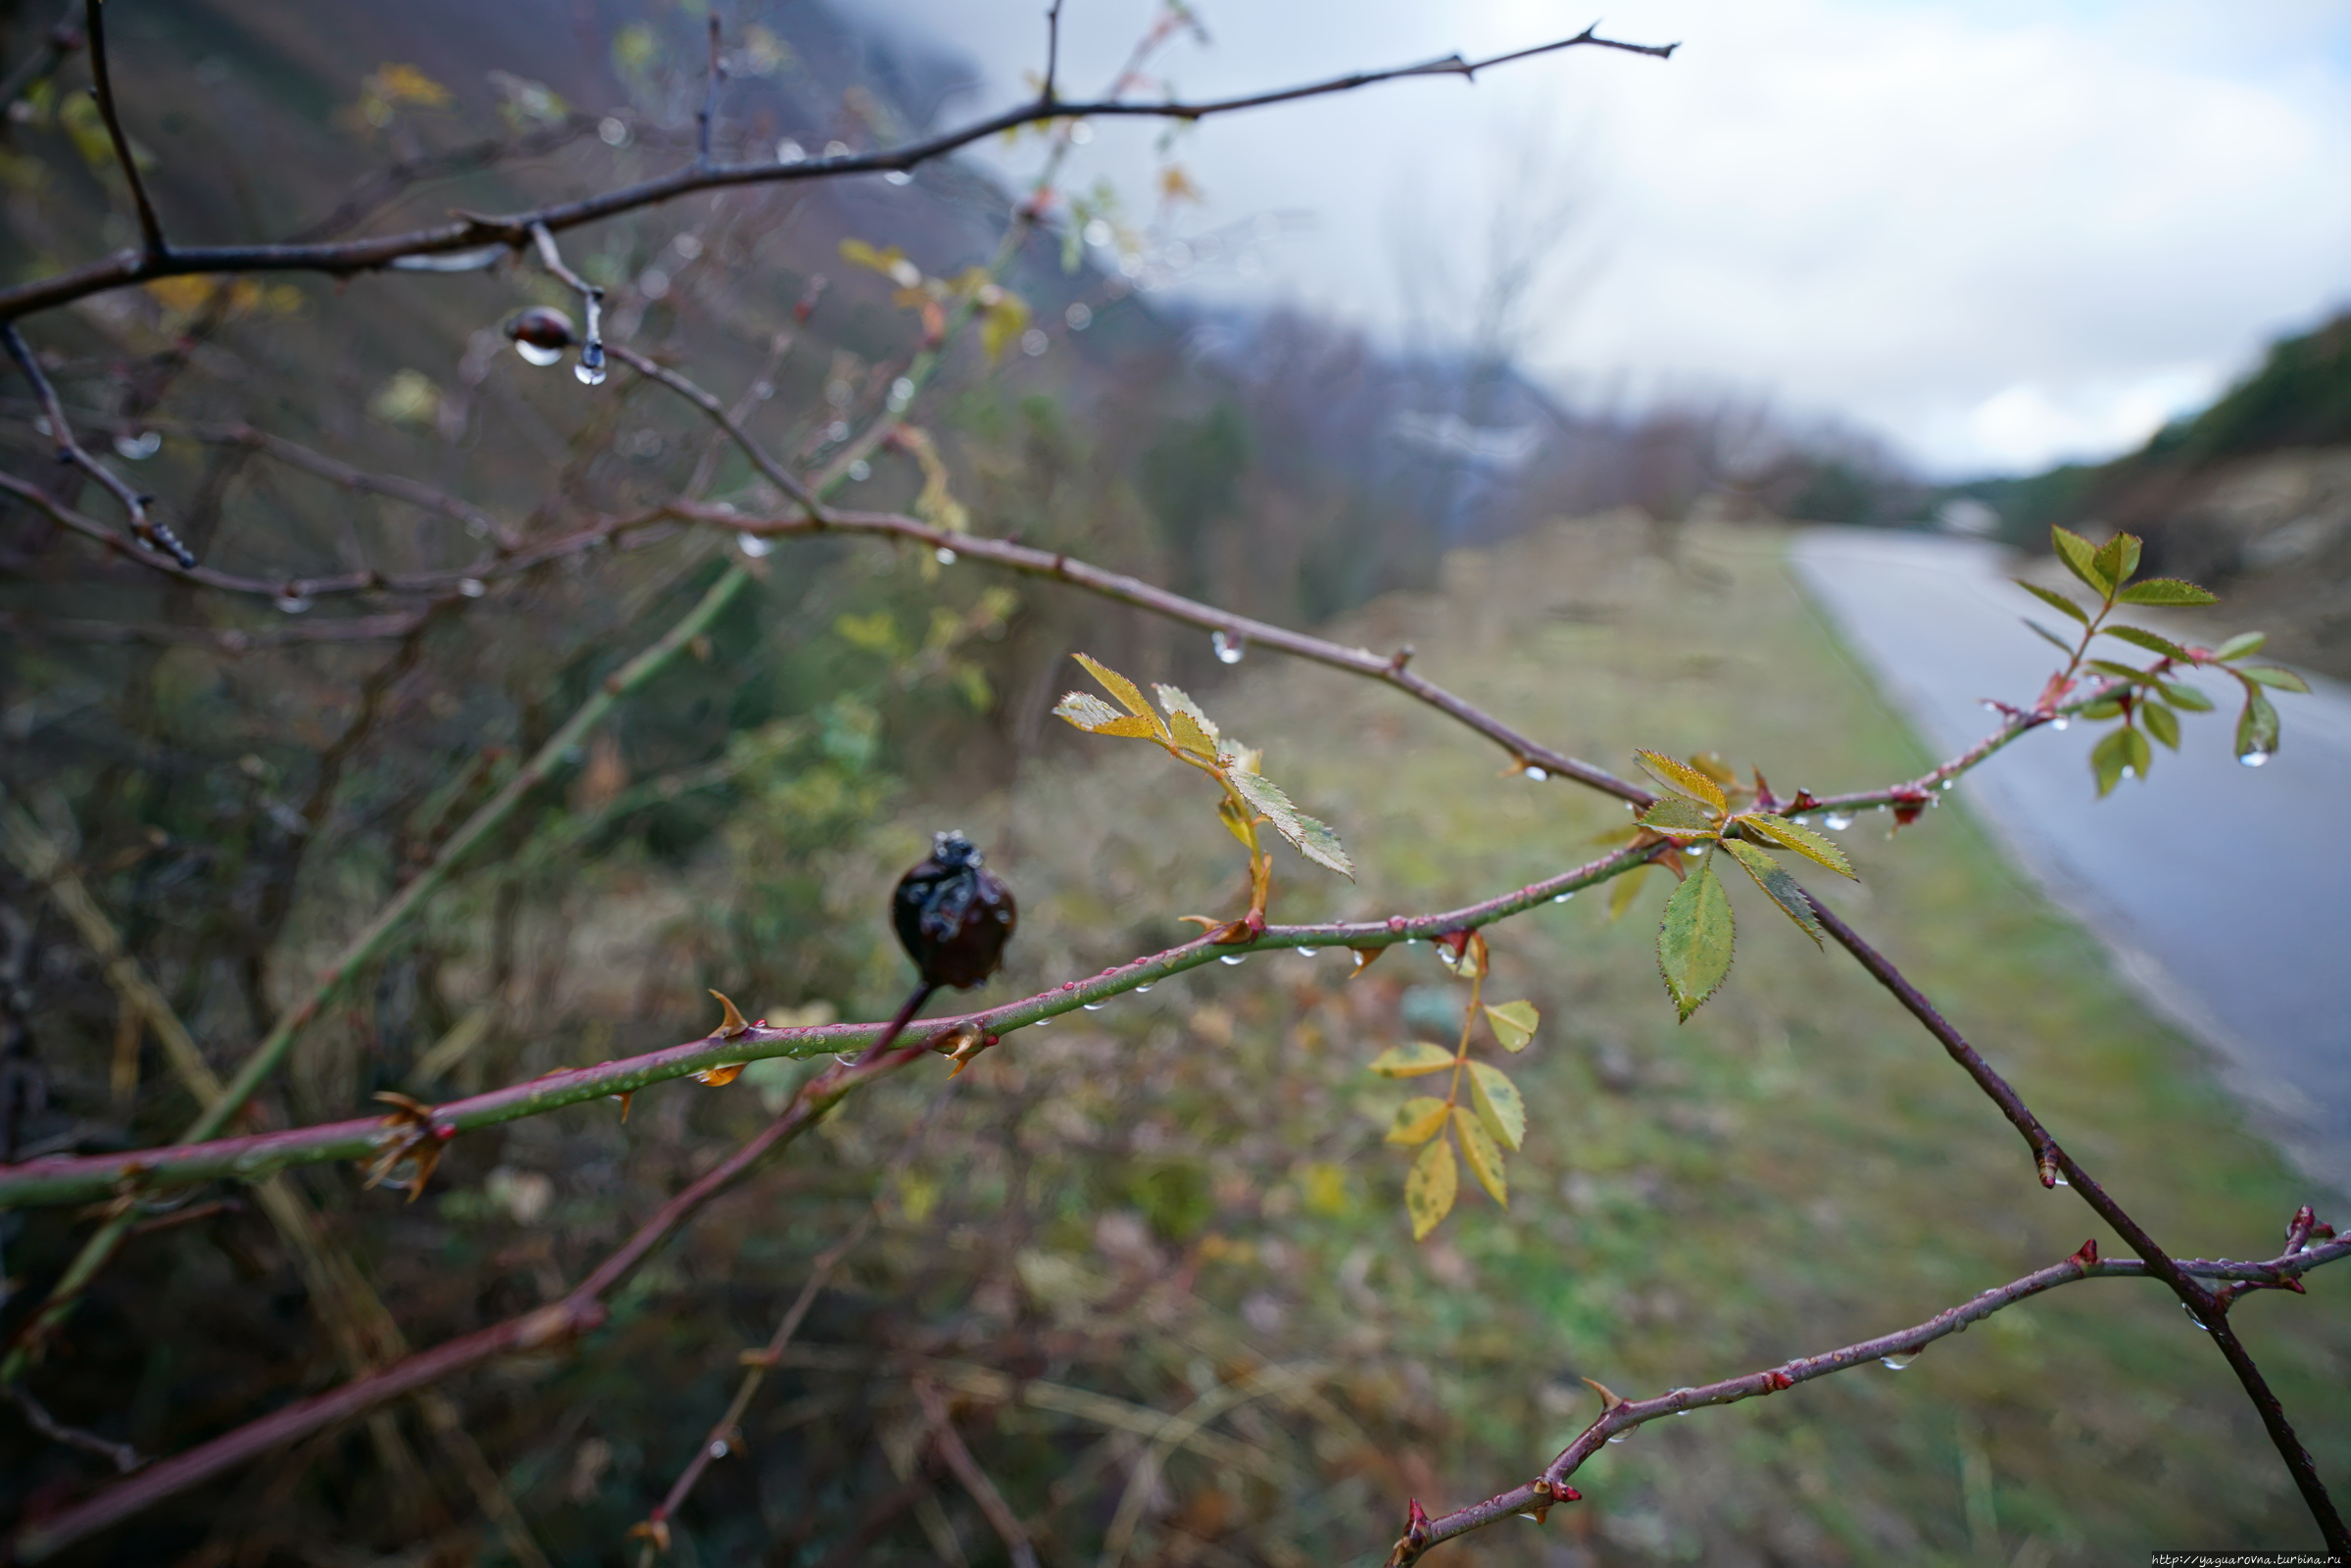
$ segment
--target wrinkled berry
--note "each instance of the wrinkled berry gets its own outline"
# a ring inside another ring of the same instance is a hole
[[[893,922],[899,937],[926,985],[967,988],[981,984],[1000,966],[1005,946],[1013,932],[1017,918],[1014,897],[1002,879],[985,869],[982,855],[959,830],[935,834],[931,856],[905,873],[893,895]]]

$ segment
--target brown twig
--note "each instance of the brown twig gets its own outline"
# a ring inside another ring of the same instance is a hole
[[[2160,1277],[2142,1260],[2099,1260],[2092,1242],[2072,1257],[1984,1293],[1916,1326],[1829,1351],[1785,1362],[1776,1367],[1643,1399],[1620,1399],[1604,1395],[1602,1414],[1531,1482],[1433,1519],[1413,1505],[1410,1523],[1388,1558],[1389,1568],[1406,1568],[1435,1545],[1518,1514],[1540,1517],[1551,1506],[1581,1499],[1568,1479],[1610,1440],[1650,1421],[1706,1406],[1725,1405],[1788,1390],[1799,1383],[1885,1359],[1913,1357],[1930,1345],[2016,1303],[2052,1289],[2092,1278]],[[2351,1255],[2351,1240],[2339,1240],[2315,1248],[2298,1248],[2266,1262],[2197,1262],[2180,1265],[2218,1279],[2291,1278]]]
[[[1213,100],[1138,102],[1115,98],[1078,103],[1032,101],[932,136],[885,149],[787,164],[693,164],[660,176],[573,201],[502,217],[468,216],[435,227],[343,242],[177,248],[161,257],[128,250],[65,272],[0,290],[0,321],[109,290],[174,274],[300,270],[344,275],[397,265],[400,261],[501,247],[514,251],[531,243],[537,229],[559,232],[709,189],[906,171],[1023,125],[1067,118],[1137,118],[1184,122],[1349,91],[1396,80],[1444,76],[1472,80],[1482,71],[1583,46],[1667,59],[1679,45],[1642,45],[1601,37],[1590,28],[1577,35],[1470,62],[1457,54],[1396,68],[1357,73],[1291,87]]]
[[[149,516],[148,499],[83,449],[75,438],[62,403],[35,357],[13,322],[0,322],[0,339],[32,387],[60,462],[80,468],[113,494],[127,514],[135,536],[183,569],[195,567],[195,557],[167,525]],[[51,500],[35,487],[12,483],[9,488],[44,502]],[[94,3],[90,12],[94,23],[99,7]],[[100,530],[111,538],[111,530]]]
[[[931,1425],[933,1443],[945,1464],[970,1495],[1004,1544],[1014,1568],[1040,1568],[1037,1553],[1024,1526],[971,1453],[953,1424],[952,1412],[945,1396],[929,1382],[917,1381],[913,1388]]]
[[[85,11],[90,66],[98,107],[134,202],[148,260],[168,264],[171,254],[136,163],[133,149],[121,123],[112,85],[104,29],[104,0],[88,0]]]
[[[56,1420],[28,1391],[19,1386],[10,1386],[0,1390],[23,1414],[33,1430],[52,1441],[106,1458],[123,1475],[133,1474],[147,1462],[130,1444],[115,1442]]]

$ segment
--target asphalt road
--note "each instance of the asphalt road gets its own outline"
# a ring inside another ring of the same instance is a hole
[[[2337,814],[2351,799],[2351,690],[2314,680],[2313,696],[2275,693],[2283,741],[2268,764],[2250,769],[2233,760],[2234,682],[2200,676],[2219,712],[2183,715],[2181,752],[2158,751],[2149,776],[2097,801],[2086,757],[2104,725],[2029,735],[1967,776],[1957,791],[2050,894],[2104,938],[2125,973],[2153,1003],[2215,1049],[2219,1075],[2306,1172],[2351,1193],[2351,847]],[[1998,547],[1962,539],[1852,529],[1816,529],[1799,536],[1790,554],[1798,578],[1938,755],[1956,754],[1990,731],[1985,697],[2029,705],[2058,662],[2057,652],[2019,622],[2027,612],[2046,624],[2058,618],[2007,580],[2013,564]],[[2223,606],[2161,627],[2211,644],[2237,630]],[[2138,658],[2118,642],[2110,658]]]

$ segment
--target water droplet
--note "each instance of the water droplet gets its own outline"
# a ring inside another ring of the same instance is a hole
[[[1050,347],[1050,338],[1042,329],[1031,328],[1023,333],[1020,342],[1023,353],[1029,357],[1038,357],[1044,355]]]
[[[1686,1386],[1672,1389],[1668,1391],[1669,1396],[1693,1393],[1693,1389]],[[1677,1417],[1686,1416],[1690,1413],[1690,1409],[1686,1406],[1673,1412]]]
[[[614,117],[608,117],[599,122],[598,132],[600,139],[609,146],[617,147],[625,145],[629,139],[629,131],[625,122]]]
[[[2120,777],[2125,780],[2137,778],[2137,772],[2134,766],[2127,763],[2122,769]]]
[[[827,441],[836,443],[847,440],[851,432],[851,428],[847,420],[835,420],[827,426],[826,435]]]
[[[293,614],[303,613],[312,608],[313,600],[300,594],[288,592],[280,595],[275,601],[275,608],[284,613]]]
[[[556,348],[548,348],[517,339],[514,346],[517,354],[527,363],[535,367],[548,367],[563,359],[563,350]]]
[[[592,386],[601,385],[608,378],[601,345],[592,344],[583,349],[580,360],[574,366],[575,378],[582,384]]]
[[[1555,905],[1570,902],[1575,896],[1575,890],[1568,890],[1554,896],[1551,901]]]
[[[904,171],[890,171],[884,174],[886,182],[898,186],[904,186],[911,183],[914,177],[911,172]]]
[[[1546,770],[1539,766],[1529,765],[1524,770],[1525,777],[1534,782],[1545,782],[1549,776]]]
[[[2201,1331],[2210,1332],[2208,1326],[2193,1310],[2186,1302],[2180,1302],[2181,1309],[2195,1327]]]
[[[1084,1011],[1102,1011],[1107,1003],[1096,1002],[1082,1004]]]
[[[1072,330],[1083,331],[1089,328],[1092,323],[1094,314],[1090,307],[1082,303],[1074,303],[1065,310],[1064,318],[1067,324]]]
[[[1946,778],[1940,782],[1939,788],[1943,791],[1947,792],[1953,789],[1957,781],[1955,778]]]
[[[728,1456],[731,1450],[727,1442],[723,1439],[712,1441],[710,1446],[710,1453],[712,1458],[723,1458]]]
[[[828,159],[835,159],[849,156],[852,150],[845,142],[835,140],[826,142],[822,154]]]
[[[1919,1351],[1914,1350],[1893,1353],[1881,1357],[1882,1364],[1889,1370],[1898,1372],[1906,1369],[1916,1361]]]
[[[1156,982],[1138,985],[1134,988],[1135,994],[1140,995],[1147,993],[1154,988]]]
[[[1319,949],[1307,947],[1300,947],[1295,950],[1300,957],[1311,958],[1318,955]]]
[[[2249,767],[2259,767],[2265,765],[2270,760],[2272,754],[2265,750],[2255,747],[2240,753],[2237,759],[2241,765]]]
[[[2051,727],[2054,731],[2063,732],[2069,729],[2071,720],[2063,715],[2052,720]]]
[[[1607,1437],[1606,1442],[1611,1445],[1622,1445],[1630,1435],[1629,1433],[1620,1433]]]
[[[762,559],[772,552],[772,542],[765,537],[750,533],[742,533],[738,538],[739,548],[745,556],[754,559]]]
[[[778,163],[787,165],[800,163],[807,159],[806,149],[795,139],[785,138],[777,144],[775,156]]]
[[[861,458],[851,464],[847,471],[849,478],[856,482],[862,482],[870,477],[872,470],[869,463]]]
[[[1081,232],[1087,244],[1099,248],[1109,244],[1113,236],[1113,232],[1108,222],[1101,219],[1096,219],[1089,221]]]
[[[2062,1174],[2053,1175],[2052,1181],[2053,1187],[2070,1188],[2070,1181]]]
[[[1843,831],[1851,826],[1852,818],[1848,812],[1828,812],[1822,817],[1823,825],[1833,831]]]
[[[1033,1023],[1032,1027],[1041,1028],[1046,1027],[1052,1020],[1048,1018],[1040,1018]]]
[[[151,458],[161,449],[162,437],[159,432],[148,430],[134,436],[126,433],[117,436],[113,442],[114,450],[125,461],[138,462]]]
[[[1245,961],[1246,955],[1221,955],[1218,961],[1227,966],[1238,966]]]
[[[955,564],[958,558],[955,551],[950,547],[942,546],[934,552],[934,557],[938,564],[944,565]]]
[[[468,599],[478,599],[484,596],[487,590],[485,584],[479,579],[469,577],[461,579],[457,584],[457,592],[463,597]]]
[[[908,377],[901,376],[894,381],[890,393],[890,401],[902,407],[910,402],[915,395],[917,389],[914,382]]]
[[[1077,145],[1087,145],[1093,138],[1093,126],[1081,119],[1070,124],[1068,132],[1070,141]]]
[[[1221,662],[1230,665],[1242,662],[1246,652],[1246,639],[1221,628],[1212,631],[1211,643],[1215,658]]]

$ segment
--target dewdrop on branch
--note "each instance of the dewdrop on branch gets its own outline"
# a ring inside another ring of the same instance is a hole
[[[558,363],[576,341],[575,328],[569,317],[559,309],[541,306],[524,309],[509,318],[503,329],[506,336],[513,342],[519,357],[532,366],[544,368]]]

